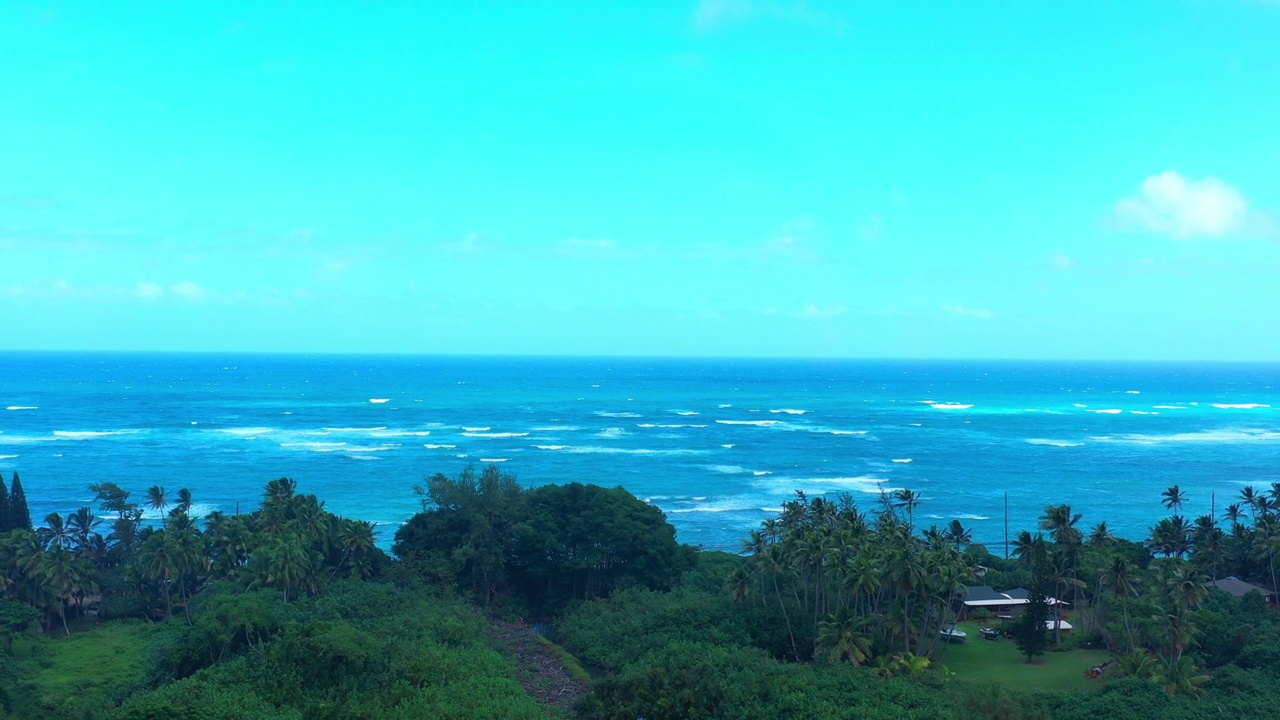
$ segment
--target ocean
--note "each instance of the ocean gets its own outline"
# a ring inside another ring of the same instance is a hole
[[[1066,503],[1082,514],[1085,530],[1102,520],[1118,535],[1140,540],[1163,514],[1160,491],[1178,483],[1190,498],[1183,513],[1193,517],[1234,502],[1243,486],[1280,482],[1280,365],[974,361],[595,358],[400,356],[28,353],[0,353],[0,473],[20,471],[35,521],[91,503],[90,482],[115,481],[141,500],[151,485],[192,490],[196,513],[255,509],[266,481],[288,475],[338,514],[377,522],[380,545],[389,546],[397,527],[421,507],[411,488],[434,473],[456,474],[468,465],[496,463],[528,485],[576,481],[623,487],[665,511],[683,543],[736,551],[745,535],[800,490],[811,495],[850,492],[867,511],[878,508],[882,491],[910,487],[924,497],[914,516],[920,527],[958,519],[994,552],[1003,553],[1006,498],[1010,533],[1033,527],[1046,504]]]

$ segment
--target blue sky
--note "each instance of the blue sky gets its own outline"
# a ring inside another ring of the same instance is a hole
[[[363,352],[1278,360],[1280,350],[1280,1],[894,3],[743,0],[579,3],[204,3],[7,2],[0,6],[0,348]]]

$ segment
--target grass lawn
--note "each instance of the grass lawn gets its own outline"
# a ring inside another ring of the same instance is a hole
[[[157,626],[141,621],[112,621],[74,625],[70,637],[60,631],[42,636],[18,639],[15,643],[15,657],[19,662],[22,675],[13,717],[34,717],[50,713],[76,716],[75,709],[112,704],[117,694],[141,683],[146,666],[148,641]]]
[[[1027,664],[1012,639],[986,640],[979,635],[980,624],[973,622],[962,622],[957,626],[969,634],[966,643],[949,645],[939,662],[959,677],[993,681],[1017,688],[1059,691],[1102,687],[1099,680],[1085,680],[1084,674],[1087,670],[1106,661],[1110,654],[1101,650],[1072,650],[1064,652],[1048,651],[1037,659],[1035,664]]]

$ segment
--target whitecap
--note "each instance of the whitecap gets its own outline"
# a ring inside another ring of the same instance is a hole
[[[1089,410],[1089,412],[1099,414],[1107,414],[1114,415],[1122,413],[1122,409],[1110,408],[1112,409],[1103,409]]]
[[[385,431],[375,431],[371,433],[373,437],[383,438],[404,437],[425,437],[431,435],[431,431],[387,430]]]
[[[668,429],[683,428],[705,428],[708,426],[704,424],[659,424],[655,427]]]
[[[771,475],[774,474],[770,471],[752,471],[753,476],[759,477]]]
[[[733,406],[730,404],[720,404],[717,406],[721,409],[725,409],[730,408]]]
[[[865,430],[844,430],[835,429],[823,431],[835,435],[865,435],[869,432]]]
[[[433,444],[429,443],[423,445],[424,448],[429,449],[455,449],[457,445],[449,444]]]
[[[479,458],[480,462],[487,463],[498,463],[505,462],[509,461],[509,458]]]
[[[1154,405],[1153,407],[1157,409],[1170,410],[1177,410],[1190,409],[1185,406],[1173,405]]]
[[[849,477],[815,477],[803,478],[781,477],[769,481],[769,487],[774,493],[793,494],[796,489],[804,489],[808,487],[818,486],[817,493],[828,492],[832,488],[843,488],[873,494],[879,494],[883,492],[892,492],[898,489],[883,486],[887,479],[870,476],[853,476]]]
[[[758,509],[763,512],[776,513],[782,512],[782,507],[763,507]]]
[[[348,444],[344,442],[292,442],[288,443],[281,443],[279,447],[290,448],[300,448],[315,452],[333,452],[343,448]]]
[[[1159,415],[1159,412],[1149,411],[1135,410],[1131,410],[1130,413],[1138,415]]]
[[[594,414],[601,417],[614,418],[638,418],[643,416],[638,413],[630,412],[595,411]]]
[[[1083,443],[1061,440],[1045,438],[1028,438],[1025,442],[1035,445],[1058,447],[1062,448],[1073,447],[1081,447]]]
[[[113,436],[135,434],[137,430],[94,431],[63,431],[59,430],[52,433],[54,437],[58,439],[75,440],[82,440]]]
[[[652,428],[659,427],[655,424],[651,423],[644,423],[640,424],[637,424],[637,427],[644,428]]]
[[[375,456],[367,455],[347,455],[343,457],[353,460],[365,461],[368,460],[379,460],[379,458]]]
[[[775,414],[802,415],[807,413],[807,410],[786,408],[780,409],[772,409],[768,412]]]
[[[524,437],[530,434],[527,432],[465,432],[461,434],[466,437],[485,438],[505,438]]]
[[[963,410],[973,408],[974,404],[950,403],[931,403],[930,406],[935,409],[942,410]]]
[[[467,432],[485,432],[491,430],[491,427],[487,426],[481,426],[473,427],[463,426],[463,430]]]
[[[327,427],[321,428],[326,432],[346,432],[350,433],[361,432],[370,432],[383,431],[387,430],[387,426],[373,426],[371,427]]]
[[[625,448],[601,446],[565,446],[562,451],[571,454],[620,454],[639,455],[672,456],[701,455],[707,452],[703,450],[689,449],[658,449],[636,448]]]
[[[731,449],[735,447],[735,444],[722,444],[721,446],[722,448]]]
[[[1127,394],[1131,394],[1136,395],[1141,394],[1141,391],[1137,390],[1128,390],[1124,392]]]
[[[1072,407],[1081,408],[1085,408],[1088,406],[1085,404],[1076,403],[1072,405],[1074,406]]]
[[[675,414],[682,416],[695,416],[701,413],[694,411],[675,411]]]
[[[39,409],[38,406],[19,406],[15,405],[13,406],[8,406],[6,409],[10,411],[24,411],[35,410]]]
[[[1263,409],[1272,407],[1268,404],[1258,403],[1214,403],[1212,406],[1219,409]]]
[[[719,424],[730,425],[746,425],[763,427],[767,427],[779,424],[780,421],[774,420],[716,420],[715,422]]]
[[[989,520],[991,517],[968,513],[963,513],[952,516],[957,519],[964,519],[980,521]]]
[[[581,428],[577,426],[565,425],[561,426],[557,425],[551,426],[540,426],[531,428],[531,431],[538,432],[568,432],[581,430]]]
[[[16,454],[8,454],[6,455],[0,455],[0,460],[14,459],[20,456]]]
[[[369,398],[369,402],[373,404],[383,404],[389,402],[390,398]]]
[[[1153,434],[1129,434],[1118,436],[1101,436],[1090,438],[1102,442],[1114,442],[1147,445],[1153,445],[1167,443],[1215,443],[1226,444],[1276,442],[1280,440],[1280,432],[1273,430],[1254,428],[1244,428],[1240,429],[1219,429],[1159,435]]]
[[[913,458],[900,458],[896,459],[892,459],[891,462],[896,463],[900,463],[904,464],[913,462]]]
[[[216,432],[239,436],[252,436],[268,434],[276,431],[276,428],[268,427],[241,427],[237,428],[227,428],[217,429]]]
[[[606,439],[616,438],[631,434],[622,428],[616,427],[611,427],[605,429],[600,432],[595,434],[595,437]]]
[[[549,450],[553,451],[558,450],[563,450],[569,447],[565,445],[535,445],[536,448],[544,450]]]
[[[719,473],[728,474],[738,474],[745,473],[746,469],[740,466],[732,465],[711,465],[706,468]]]
[[[910,426],[915,427],[922,427],[922,423],[909,423]]]
[[[361,453],[381,452],[386,451],[393,450],[401,446],[397,443],[388,443],[375,446],[349,446],[345,448],[348,452]]]

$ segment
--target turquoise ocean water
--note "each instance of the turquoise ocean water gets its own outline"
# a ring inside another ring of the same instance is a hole
[[[1069,502],[1089,526],[1104,518],[1116,533],[1138,539],[1161,514],[1160,491],[1176,482],[1189,494],[1188,515],[1207,513],[1215,494],[1218,512],[1246,486],[1280,482],[1280,365],[1047,363],[992,361],[876,361],[2,353],[0,357],[0,473],[21,472],[35,520],[89,503],[88,483],[113,481],[142,496],[152,484],[193,490],[198,512],[256,508],[265,481],[287,475],[340,514],[376,521],[383,545],[419,506],[411,487],[434,472],[456,473],[470,463],[498,463],[526,484],[577,481],[624,486],[665,511],[684,542],[736,551],[741,538],[799,489],[811,494],[849,492],[871,510],[883,489],[910,487],[924,495],[917,522],[943,524],[957,517],[994,551],[1003,550],[1005,494],[1011,529],[1031,528],[1046,503]]]

